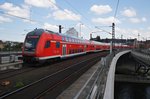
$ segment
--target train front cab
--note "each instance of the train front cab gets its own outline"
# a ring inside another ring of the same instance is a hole
[[[28,34],[26,37],[25,42],[24,40],[23,53],[22,51],[23,55],[23,61],[27,63],[33,62],[36,61],[36,57],[35,59],[36,55],[37,49],[38,42],[39,44],[40,37],[39,33],[35,33],[35,31],[33,31],[29,33]]]
[[[48,59],[56,57],[59,57],[61,54],[61,47],[60,43],[61,37],[59,36],[55,36],[51,33],[47,32],[42,29],[39,29],[35,30],[27,34],[24,44],[23,51],[23,58],[24,62],[41,62]]]

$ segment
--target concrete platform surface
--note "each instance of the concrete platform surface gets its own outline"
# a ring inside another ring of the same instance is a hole
[[[86,72],[77,80],[69,87],[58,96],[57,99],[72,99],[77,97],[75,96],[78,96],[80,92],[84,89],[84,86],[85,88],[88,82],[92,77],[95,73],[100,65],[100,61],[97,63]]]

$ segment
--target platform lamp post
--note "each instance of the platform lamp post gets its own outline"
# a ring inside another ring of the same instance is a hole
[[[112,52],[114,50],[115,44],[115,23],[112,23]]]
[[[107,33],[111,35],[112,35],[112,41],[110,43],[110,53],[112,53],[113,45],[113,39],[115,36],[114,37],[115,31],[114,27],[115,29],[115,24],[113,23],[112,22],[112,26],[104,26],[107,27],[112,27],[112,33],[109,32],[105,30],[101,29],[97,26],[94,27],[101,30],[102,30],[102,31]]]
[[[11,53],[12,49],[11,51],[11,47],[13,43],[10,41],[8,41],[9,51],[9,62],[11,62],[12,58]]]
[[[123,43],[123,35],[121,35],[121,50],[123,47],[122,48]]]
[[[10,56],[11,56],[10,52],[11,46],[11,41],[8,41],[8,47],[9,59],[10,62],[11,58]]]
[[[140,34],[138,32],[138,40],[137,41],[138,45],[138,49],[140,49]]]
[[[90,33],[90,40],[92,40],[92,33]]]
[[[111,32],[112,37],[112,41],[110,43],[110,53],[112,53],[115,47],[115,23],[113,23],[111,24],[113,25],[108,27],[112,27],[112,34]]]
[[[79,25],[79,32],[80,32],[78,36],[79,37],[80,36],[81,38],[81,31],[82,25],[83,25],[85,24],[81,23]]]

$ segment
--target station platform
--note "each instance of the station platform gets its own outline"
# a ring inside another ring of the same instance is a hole
[[[89,81],[95,78],[92,78],[98,69],[98,68],[101,64],[100,61],[97,63],[86,72],[77,80],[68,88],[60,94],[57,98],[58,99],[74,99],[72,98],[76,99],[80,96],[81,92],[86,88],[84,87],[89,87],[92,85],[88,83],[90,82]]]
[[[77,80],[69,87],[58,96],[57,99],[83,99],[88,98],[92,99],[96,98],[107,99],[113,99],[114,90],[115,74],[115,70],[118,59],[123,55],[130,52],[130,50],[126,51],[120,52],[113,56],[111,60],[112,60],[109,65],[110,66],[106,66],[106,64],[108,64],[107,58],[103,59],[97,63],[86,72]],[[109,55],[108,57],[110,57]],[[105,69],[102,69],[103,68]]]

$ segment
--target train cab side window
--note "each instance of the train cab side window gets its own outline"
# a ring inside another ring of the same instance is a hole
[[[45,48],[49,48],[50,46],[50,41],[46,41]]]
[[[56,48],[60,48],[60,42],[56,42]]]

